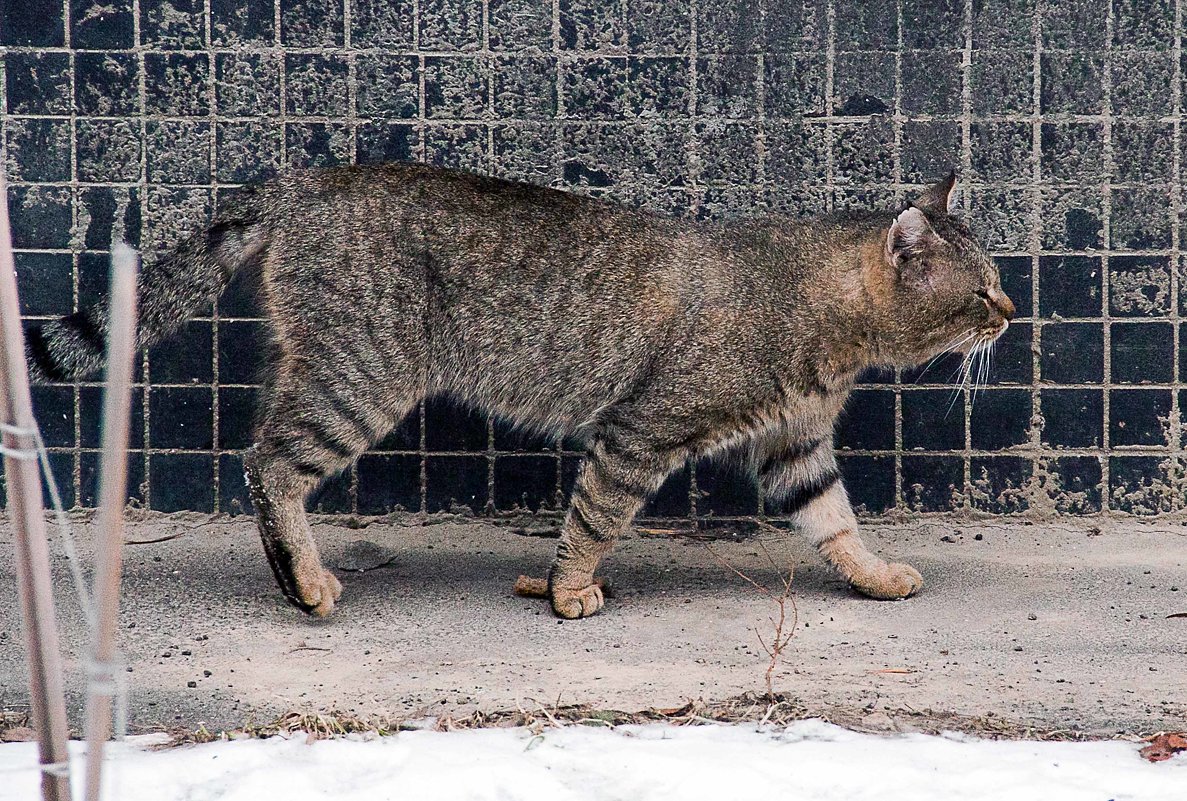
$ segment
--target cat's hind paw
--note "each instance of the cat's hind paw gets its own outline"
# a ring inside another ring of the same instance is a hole
[[[314,570],[297,572],[294,577],[297,584],[295,596],[286,592],[286,596],[293,605],[314,617],[326,617],[333,611],[336,602],[341,596],[343,588],[338,579],[329,571],[319,566]]]

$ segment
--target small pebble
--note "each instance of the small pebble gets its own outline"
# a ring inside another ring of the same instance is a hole
[[[187,682],[187,687],[190,688],[195,688],[197,687],[197,683],[195,680],[191,680]]]
[[[1027,617],[1029,618],[1027,619],[1033,621],[1037,620],[1037,615],[1033,613],[1029,613]]]

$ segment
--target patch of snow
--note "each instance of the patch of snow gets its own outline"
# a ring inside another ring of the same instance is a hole
[[[1117,742],[988,741],[952,736],[858,734],[820,721],[802,721],[785,729],[732,726],[671,727],[660,724],[603,729],[575,726],[534,734],[524,729],[490,729],[443,733],[419,730],[371,740],[325,740],[307,744],[305,737],[229,741],[154,751],[145,749],[152,741],[136,739],[110,746],[108,798],[123,801],[343,801],[666,801],[795,799],[799,801],[1002,801],[1182,801],[1187,798],[1187,756],[1152,765],[1139,757],[1136,744]],[[38,774],[33,768],[37,747],[32,743],[0,744],[0,801],[30,801],[38,797]],[[71,743],[76,775],[81,777],[83,745]]]

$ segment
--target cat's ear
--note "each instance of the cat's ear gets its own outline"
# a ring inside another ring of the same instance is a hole
[[[912,205],[901,212],[889,228],[886,241],[886,255],[891,264],[897,265],[901,256],[922,252],[930,241],[936,236],[923,211]]]
[[[952,214],[956,208],[956,173],[953,169],[948,176],[931,186],[918,198],[914,202],[914,206],[941,214]]]

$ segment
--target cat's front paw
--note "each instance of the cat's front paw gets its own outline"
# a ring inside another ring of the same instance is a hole
[[[314,617],[327,617],[333,610],[336,602],[342,594],[342,585],[330,571],[319,566],[306,571],[298,571],[294,577],[297,583],[296,596],[286,594],[290,603]]]
[[[550,589],[550,599],[553,610],[557,616],[567,619],[577,619],[591,616],[601,610],[604,605],[604,595],[599,581],[580,589],[568,589],[554,585]]]
[[[856,590],[869,597],[881,600],[900,600],[915,594],[923,585],[923,579],[919,572],[911,566],[901,563],[883,563],[880,568],[866,575],[852,578],[851,585]]]

